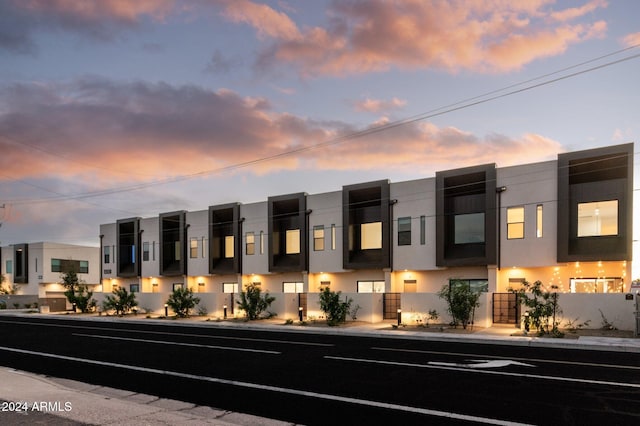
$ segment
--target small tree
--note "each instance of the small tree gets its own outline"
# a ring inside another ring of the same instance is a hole
[[[66,290],[64,294],[69,302],[82,312],[85,313],[89,311],[96,306],[96,302],[92,297],[93,293],[83,281],[79,279],[75,271],[71,270],[61,276],[62,284]]]
[[[438,296],[446,301],[448,306],[448,311],[452,317],[455,328],[460,322],[465,330],[469,322],[473,323],[475,308],[480,306],[479,299],[481,293],[472,291],[470,287],[465,281],[453,280],[449,285],[445,285],[438,293]]]
[[[169,297],[166,303],[175,312],[176,316],[182,318],[189,317],[190,310],[194,308],[200,301],[200,298],[194,296],[192,289],[179,287],[175,289]]]
[[[559,298],[557,291],[549,291],[544,289],[541,281],[537,281],[532,284],[526,281],[522,281],[522,287],[518,290],[508,289],[517,294],[519,302],[529,308],[528,313],[528,317],[531,325],[537,330],[539,335],[548,334],[557,337],[562,337],[563,333],[559,331],[558,327],[560,322],[556,318],[562,312],[558,302]],[[556,290],[557,286],[553,285],[550,290]]]
[[[135,292],[128,293],[125,287],[118,287],[112,291],[112,295],[107,295],[103,303],[103,308],[106,310],[116,310],[116,315],[121,316],[131,311],[132,308],[136,307],[138,303],[135,299]]]
[[[340,301],[341,292],[339,290],[337,293],[330,290],[329,287],[326,287],[321,290],[319,303],[322,311],[326,314],[326,321],[329,326],[335,326],[346,321],[346,316],[350,309],[351,304],[353,300],[348,298],[344,301]]]
[[[260,283],[250,283],[245,286],[245,291],[241,292],[240,299],[236,302],[239,308],[245,311],[246,318],[249,320],[254,320],[258,319],[261,313],[267,310],[276,297],[270,296],[268,292],[262,294],[261,291]]]

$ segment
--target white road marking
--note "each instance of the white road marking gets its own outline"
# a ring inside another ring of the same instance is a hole
[[[621,369],[640,370],[640,366],[635,366],[612,364],[607,364],[583,362],[545,359],[531,358],[509,357],[481,354],[476,354],[452,352],[418,350],[382,347],[371,347],[372,350],[388,351],[393,352],[416,353],[443,355],[463,356],[468,357],[488,357],[496,359],[505,359],[529,362],[535,362],[550,363],[582,366]]]
[[[26,354],[108,367],[188,379],[261,390],[276,392],[307,397],[317,399],[322,399],[360,405],[419,414],[494,425],[515,426],[525,425],[527,424],[449,412],[375,401],[314,392],[246,382],[190,374],[144,367],[73,357],[0,346],[0,350],[17,353]]]
[[[160,331],[155,331],[135,330],[118,328],[100,327],[85,326],[79,325],[56,324],[41,322],[15,321],[8,321],[0,320],[0,323],[17,324],[22,324],[65,328],[77,328],[93,330],[100,330],[115,331],[129,333],[158,334],[163,335],[172,335],[193,337],[217,339],[228,340],[237,340],[261,342],[289,344],[307,346],[315,346],[332,347],[336,345],[332,344],[273,339],[248,338],[238,337],[200,334],[186,333],[175,333]],[[142,324],[156,327],[161,326],[157,324]],[[203,330],[211,330],[204,327]]]
[[[504,372],[480,369],[474,369],[442,366],[410,363],[390,361],[366,359],[328,356],[324,356],[324,358],[345,361],[366,363],[401,366],[421,368],[446,370],[455,371],[460,371],[470,373],[477,373],[498,375],[520,377],[534,378],[539,379],[555,381],[562,381],[611,386],[635,388],[640,388],[640,384],[615,382],[575,378],[561,377],[540,375]]]
[[[469,360],[474,363],[458,363],[438,362],[432,361],[427,364],[434,365],[465,368],[477,369],[480,368],[482,369],[489,368],[499,368],[512,365],[531,367],[535,367],[534,365],[523,363],[517,361],[509,360]]]
[[[121,337],[100,335],[96,335],[77,333],[72,333],[72,335],[93,338],[130,341],[147,343],[168,345],[172,345],[194,347],[212,349],[230,350],[235,351],[253,352],[271,354],[281,354],[281,352],[246,348],[219,346],[208,345],[189,343],[175,342],[144,339],[140,339]]]

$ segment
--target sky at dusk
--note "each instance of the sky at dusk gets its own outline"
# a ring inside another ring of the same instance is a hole
[[[175,210],[199,211],[215,204],[260,202],[271,196],[300,192],[312,194],[339,190],[345,185],[383,179],[397,182],[434,176],[435,171],[494,162],[500,167],[556,159],[558,153],[637,141],[640,133],[640,2],[635,0],[515,1],[342,0],[338,1],[160,0],[0,0],[0,201],[0,244],[46,241],[98,245],[99,224],[136,216],[149,217]]]

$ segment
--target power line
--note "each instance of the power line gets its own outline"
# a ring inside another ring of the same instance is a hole
[[[403,119],[335,137],[326,141],[242,162],[219,168],[211,169],[164,179],[113,188],[70,195],[58,194],[60,196],[36,199],[26,199],[5,200],[11,204],[18,205],[74,200],[79,200],[139,190],[155,186],[179,182],[195,178],[234,170],[286,157],[332,146],[399,127],[472,107],[531,90],[624,62],[640,57],[640,53],[629,56],[538,83],[505,92],[504,91],[572,69],[621,53],[640,46],[637,44],[566,68],[496,90]]]

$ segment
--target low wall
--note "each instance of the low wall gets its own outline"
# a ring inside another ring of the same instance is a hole
[[[558,301],[559,305],[562,311],[560,315],[561,321],[561,328],[565,326],[567,321],[575,321],[575,325],[582,324],[589,320],[589,324],[583,328],[597,329],[603,327],[605,321],[611,324],[616,328],[622,330],[635,330],[635,301],[632,294],[631,299],[627,299],[627,294],[621,293],[599,294],[573,293],[560,293]]]
[[[27,308],[26,304],[30,308],[34,306],[33,304],[36,303],[41,304],[37,295],[10,295],[4,294],[0,296],[0,306],[3,309],[22,309]]]

